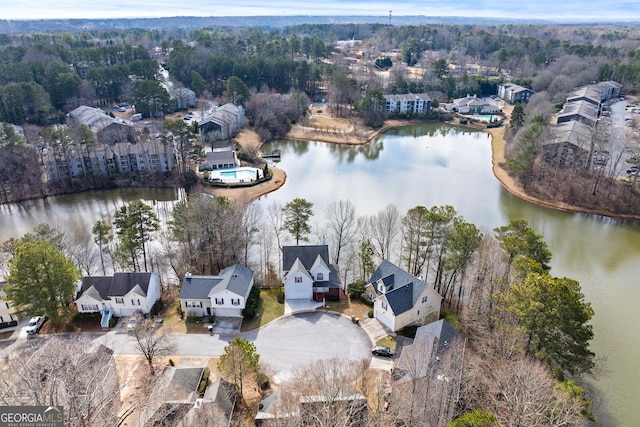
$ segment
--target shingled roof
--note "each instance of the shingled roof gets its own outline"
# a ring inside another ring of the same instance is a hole
[[[146,296],[150,280],[152,273],[146,272],[122,272],[116,273],[112,276],[94,276],[84,277],[82,281],[81,294],[86,294],[96,299],[106,300],[110,297],[121,297],[138,287],[137,292],[142,296]],[[96,298],[96,291],[99,296],[101,298]]]
[[[307,245],[301,246],[295,245],[297,246],[284,246],[282,250],[283,254],[283,270],[288,272],[297,258],[301,259],[300,260],[307,270],[310,270],[319,255],[328,267],[330,264],[328,246],[326,245]]]
[[[219,275],[213,276],[195,276],[187,275],[183,281],[179,296],[180,299],[207,299],[211,296],[225,289],[243,297],[246,299],[250,292],[254,273],[250,269],[239,264],[235,264],[220,271]]]
[[[379,296],[383,294],[376,285],[377,280],[382,280],[388,290],[385,294],[386,298],[393,313],[397,316],[411,309],[415,304],[427,287],[426,283],[386,260],[383,260],[369,280],[369,283],[373,284],[376,292]]]

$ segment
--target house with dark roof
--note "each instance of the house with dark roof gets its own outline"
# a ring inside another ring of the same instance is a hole
[[[338,300],[344,297],[344,289],[339,274],[338,267],[330,262],[328,244],[306,245],[284,246],[282,250],[283,260],[283,271],[285,294],[285,300],[312,300],[318,302],[329,300]]]
[[[390,410],[413,425],[427,425],[435,427],[445,427],[453,418],[455,405],[459,398],[463,362],[466,339],[445,320],[440,320],[417,328],[415,338],[410,342],[405,344],[395,362],[395,366],[392,372],[392,386]]]
[[[160,299],[160,278],[157,273],[143,272],[120,272],[110,276],[92,276],[84,277],[79,284],[80,288],[75,303],[79,312],[84,313],[99,312],[103,314],[102,321],[103,327],[107,327],[110,316],[123,317],[138,312],[144,314],[149,313],[154,304]]]
[[[503,83],[498,86],[498,97],[511,104],[524,103],[528,102],[529,99],[535,92],[532,90],[516,84],[514,83]]]
[[[250,269],[239,264],[235,264],[220,271],[218,275],[212,276],[198,276],[187,273],[182,283],[179,298],[182,311],[189,317],[215,316],[220,317],[241,317],[254,282],[254,272]]]
[[[365,288],[365,292],[374,303],[374,317],[390,330],[397,331],[407,326],[422,325],[438,319],[442,298],[434,288],[418,278],[410,274],[387,260],[383,260],[369,280]]]

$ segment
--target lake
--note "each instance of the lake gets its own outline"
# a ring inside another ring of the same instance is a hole
[[[411,207],[450,204],[467,220],[481,227],[493,228],[508,223],[511,218],[525,218],[536,231],[543,235],[553,254],[552,275],[580,280],[584,294],[595,310],[593,321],[595,337],[591,348],[598,356],[597,377],[585,379],[593,386],[594,411],[603,426],[635,426],[640,418],[637,398],[640,394],[640,371],[637,360],[640,348],[640,311],[637,306],[640,300],[640,226],[599,217],[548,210],[522,201],[505,192],[492,174],[490,138],[487,133],[442,125],[428,124],[403,127],[388,132],[366,146],[341,146],[326,143],[289,141],[270,144],[265,150],[281,149],[282,157],[278,165],[287,172],[287,181],[281,189],[261,198],[257,203],[264,206],[275,200],[283,204],[298,196],[314,203],[312,220],[314,236],[323,234],[325,209],[333,200],[350,199],[356,207],[358,216],[374,214],[390,203],[395,204],[403,215]],[[97,219],[108,219],[122,203],[140,198],[151,201],[161,219],[166,220],[176,200],[184,196],[180,191],[169,189],[121,189],[55,197],[0,207],[0,240],[20,236],[42,222],[70,221],[90,228]]]

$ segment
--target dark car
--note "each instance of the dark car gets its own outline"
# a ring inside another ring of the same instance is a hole
[[[390,348],[385,346],[374,346],[371,351],[373,355],[387,357],[393,357],[395,353],[393,349]]]

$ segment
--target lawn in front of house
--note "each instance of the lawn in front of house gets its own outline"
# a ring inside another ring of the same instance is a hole
[[[359,298],[348,298],[343,300],[337,301],[327,301],[324,309],[337,312],[349,317],[353,316],[358,317],[362,321],[368,316],[368,312],[373,308],[366,304]]]
[[[282,289],[260,289],[260,300],[258,308],[258,314],[254,317],[249,319],[245,318],[242,324],[241,330],[242,332],[256,329],[283,315],[284,313],[284,304],[278,302],[278,295],[282,293]]]

